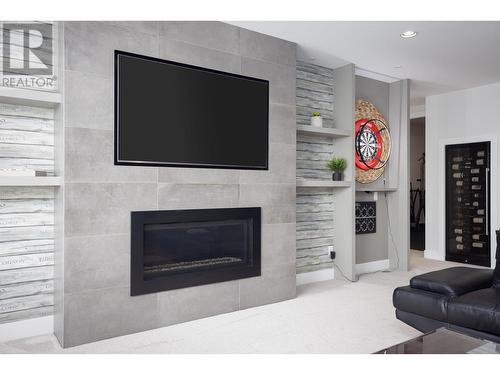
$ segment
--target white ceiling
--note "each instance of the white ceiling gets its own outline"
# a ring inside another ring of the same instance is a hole
[[[396,22],[374,21],[366,22],[320,21],[243,21],[230,23],[249,29],[295,42],[299,45],[298,55],[299,59],[334,68],[352,62],[358,68],[402,79],[407,78],[411,79],[411,105],[416,106],[424,104],[425,96],[488,84],[500,81],[500,22],[430,22],[400,21]],[[402,39],[400,33],[407,30],[418,31],[416,38]]]

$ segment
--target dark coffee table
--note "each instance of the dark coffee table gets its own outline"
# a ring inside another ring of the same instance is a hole
[[[375,354],[500,354],[500,344],[495,343],[465,335],[445,328],[440,328],[436,330],[422,335],[407,341],[376,352]]]

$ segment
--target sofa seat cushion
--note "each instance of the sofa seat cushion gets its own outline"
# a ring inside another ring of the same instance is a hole
[[[411,287],[432,292],[455,297],[476,290],[490,287],[492,282],[493,274],[493,270],[489,269],[482,269],[466,267],[453,267],[446,269],[427,273],[413,277],[410,281]]]
[[[446,310],[449,297],[444,295],[430,292],[423,290],[415,289],[409,286],[395,288],[393,295],[393,303],[395,308],[402,311],[419,315],[439,321],[446,321]]]
[[[468,293],[453,299],[448,304],[448,321],[452,324],[462,326],[484,332],[500,335],[500,289],[496,288],[487,288]]]

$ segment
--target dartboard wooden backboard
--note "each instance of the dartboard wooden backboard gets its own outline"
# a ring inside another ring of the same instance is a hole
[[[362,183],[369,183],[378,179],[383,173],[391,151],[391,140],[389,128],[383,116],[373,104],[365,100],[357,100],[355,110],[355,156],[356,172],[355,170],[356,181]]]

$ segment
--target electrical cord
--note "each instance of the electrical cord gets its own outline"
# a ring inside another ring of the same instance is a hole
[[[393,246],[393,250],[396,257],[396,267],[394,268],[389,267],[389,268],[383,272],[391,272],[395,270],[399,269],[399,265],[400,261],[399,257],[398,248],[395,242],[392,230],[391,222],[389,212],[389,206],[387,196],[386,186],[386,182],[385,177],[383,181],[384,187],[384,196],[385,200],[386,210],[388,221],[388,228],[389,236],[391,240]],[[399,102],[399,126],[398,149],[398,156],[397,163],[398,161],[397,180],[399,185],[401,160],[400,161],[401,149],[401,136],[402,128],[401,124],[403,121],[402,117],[403,113],[402,107],[403,101],[402,97],[403,91],[403,86],[401,82],[399,88],[400,89]]]
[[[336,268],[340,273],[343,278],[348,281],[352,283],[357,282],[357,280],[353,280],[345,276],[345,275],[339,266],[334,262],[333,261],[334,268]]]
[[[400,262],[399,258],[398,249],[395,242],[392,232],[392,228],[391,223],[389,212],[389,208],[387,196],[387,192],[385,190],[384,194],[388,221],[388,226],[389,236],[391,240],[396,258],[396,267],[391,269],[390,267],[386,270],[383,272],[391,272],[395,270],[399,269],[399,262]],[[384,180],[384,184],[385,186],[385,182]]]

